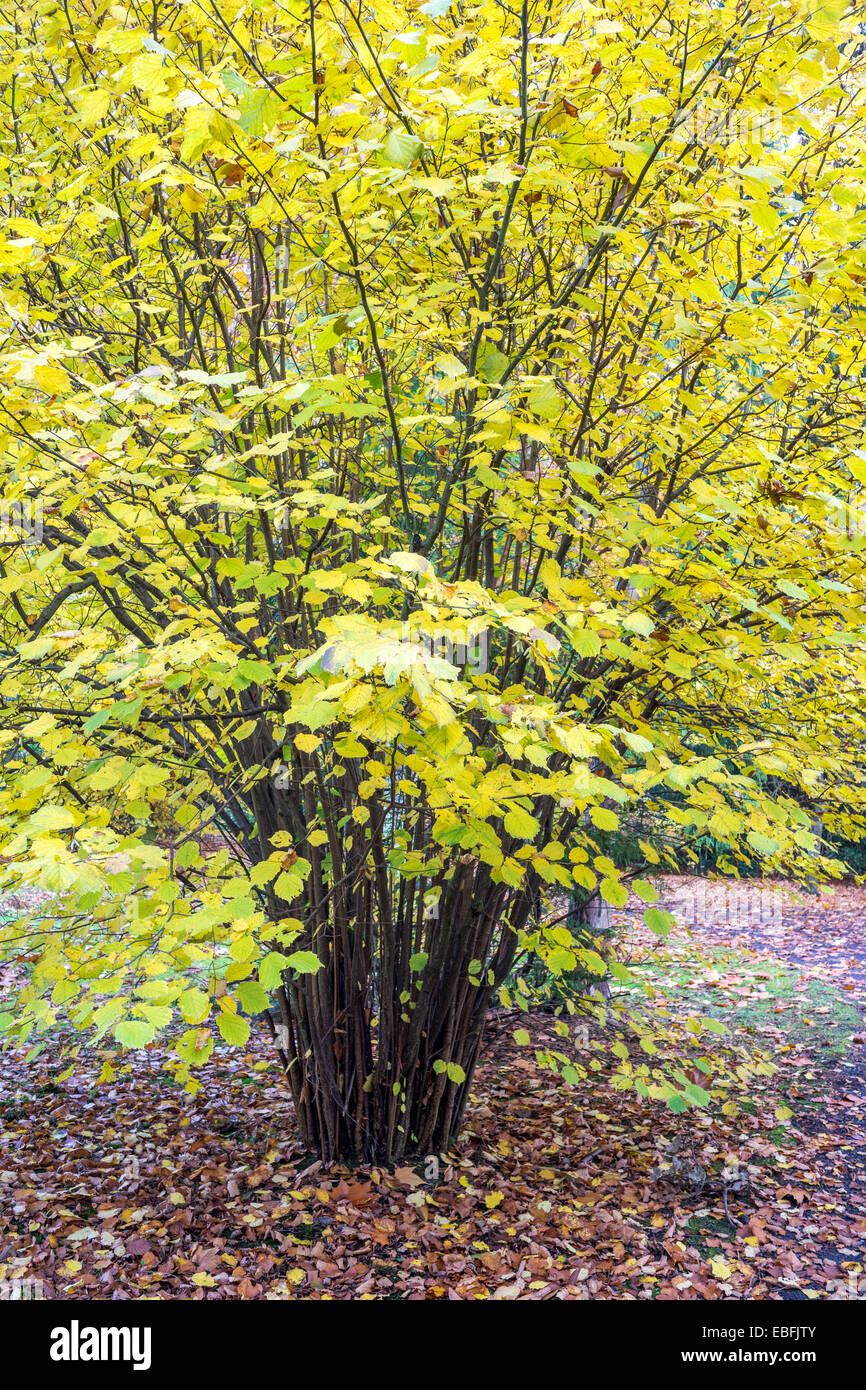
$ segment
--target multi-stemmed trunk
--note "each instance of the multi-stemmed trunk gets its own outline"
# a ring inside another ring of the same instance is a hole
[[[316,973],[296,975],[287,970],[277,994],[279,1012],[275,1040],[291,1092],[303,1141],[327,1160],[342,1158],[383,1162],[447,1149],[460,1130],[479,1056],[486,1015],[513,962],[520,934],[532,907],[531,894],[493,881],[488,866],[469,856],[455,857],[437,879],[394,879],[385,861],[384,815],[373,802],[364,840],[356,833],[354,845],[332,833],[327,873],[319,849],[308,846],[310,866],[302,901],[274,904],[276,919],[292,915],[305,921],[303,945],[322,962]],[[260,825],[268,806],[259,802]],[[275,805],[272,793],[261,799]]]
[[[432,865],[429,875],[402,876],[391,865],[394,823],[375,794],[365,800],[370,816],[359,824],[350,818],[357,799],[356,772],[346,758],[339,776],[323,779],[309,755],[293,750],[289,780],[259,782],[253,800],[261,855],[266,857],[277,831],[288,829],[310,865],[300,895],[290,903],[269,894],[274,927],[287,918],[303,924],[303,935],[290,947],[313,952],[321,964],[315,973],[297,975],[288,969],[277,992],[278,1014],[273,1035],[294,1103],[303,1142],[324,1159],[387,1162],[446,1150],[460,1131],[481,1049],[486,1017],[513,965],[524,927],[539,905],[540,883],[530,867],[518,888],[504,883],[481,858],[431,840],[432,816],[423,805],[402,816],[412,835],[412,850]],[[302,831],[316,822],[325,827],[327,844]],[[548,829],[554,809],[552,803],[543,809]],[[500,830],[507,852],[516,843]]]
[[[486,1017],[497,988],[510,968],[516,950],[518,921],[503,927],[501,896],[474,864],[462,867],[456,893],[447,895],[451,917],[422,922],[418,938],[376,918],[374,893],[361,893],[362,911],[317,947],[325,965],[316,973],[285,982],[278,992],[279,1020],[273,1032],[294,1102],[303,1141],[325,1159],[349,1158],[378,1162],[447,1150],[460,1131],[480,1050]],[[403,901],[403,926],[411,922],[412,903]],[[486,909],[473,906],[486,890],[491,901]],[[471,890],[474,878],[487,881]],[[492,957],[488,948],[498,932]],[[456,900],[465,899],[462,915]]]
[[[292,1093],[303,1143],[327,1161],[338,1159],[377,1162],[396,1161],[408,1155],[445,1152],[459,1135],[478,1058],[491,991],[483,985],[477,989],[471,1008],[451,1018],[433,1003],[422,1011],[420,1021],[401,1022],[394,1040],[401,1067],[399,1079],[379,1051],[381,1043],[372,1008],[360,999],[340,1013],[340,1026],[323,1028],[316,1015],[315,984],[308,977],[302,985],[278,991],[282,1024],[275,1027],[276,1041]],[[433,1066],[437,1038],[445,1039],[451,1067],[459,1066],[463,1080]]]

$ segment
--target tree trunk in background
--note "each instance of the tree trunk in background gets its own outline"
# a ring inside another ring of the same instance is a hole
[[[610,905],[597,894],[588,903],[586,921],[590,930],[602,933],[607,933],[611,930]]]

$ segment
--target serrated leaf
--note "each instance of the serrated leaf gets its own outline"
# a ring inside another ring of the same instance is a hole
[[[508,834],[523,840],[533,840],[540,832],[540,822],[528,812],[518,807],[506,814],[504,821],[504,827]]]
[[[656,902],[659,897],[659,892],[653,883],[648,880],[642,879],[634,879],[631,884],[632,891],[645,902],[652,903]]]
[[[384,162],[398,168],[407,169],[419,155],[423,147],[422,141],[418,137],[403,130],[393,130],[385,137],[381,147],[381,155]]]
[[[324,964],[315,953],[310,951],[297,951],[288,956],[287,964],[299,974],[307,974],[316,973]]]
[[[155,1034],[155,1028],[149,1023],[137,1020],[126,1020],[117,1024],[113,1030],[113,1036],[124,1048],[131,1049],[143,1048],[153,1041]]]
[[[239,104],[239,123],[246,135],[261,136],[267,134],[283,112],[284,104],[281,98],[266,88],[255,88],[250,90],[241,97]]]
[[[206,1017],[210,1009],[210,1001],[209,996],[199,989],[192,988],[183,992],[178,999],[178,1005],[184,1019],[189,1023],[199,1023]]]
[[[282,983],[282,976],[289,963],[288,958],[280,952],[272,951],[263,958],[259,965],[259,982],[265,991],[275,991]]]
[[[270,1003],[269,995],[261,985],[255,981],[247,980],[238,985],[235,991],[235,995],[245,1012],[254,1014],[266,1011]]]
[[[220,1034],[227,1043],[234,1046],[245,1046],[250,1036],[250,1024],[246,1019],[234,1013],[224,1012],[218,1016],[217,1024]]]
[[[655,908],[648,908],[644,914],[644,922],[657,936],[665,936],[671,931],[675,924],[675,920],[671,914],[661,909]]]

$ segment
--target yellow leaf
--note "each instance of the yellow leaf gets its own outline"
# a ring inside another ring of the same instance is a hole
[[[194,187],[188,186],[183,189],[180,199],[181,204],[185,210],[191,213],[197,213],[201,212],[206,208],[208,200],[207,196]]]
[[[111,104],[113,94],[110,89],[93,88],[79,97],[77,111],[83,123],[88,126],[96,125],[106,114]]]
[[[198,1272],[192,1276],[192,1282],[201,1287],[213,1287],[216,1282],[212,1276],[205,1272]]]
[[[54,395],[69,389],[69,377],[63,369],[53,364],[36,364],[33,373],[33,377],[35,384],[49,395]]]
[[[313,734],[305,733],[298,733],[294,739],[294,745],[301,751],[307,753],[313,753],[320,745],[321,740]]]
[[[488,1194],[485,1198],[485,1204],[488,1209],[492,1210],[499,1206],[503,1200],[504,1194],[500,1191],[495,1191]]]

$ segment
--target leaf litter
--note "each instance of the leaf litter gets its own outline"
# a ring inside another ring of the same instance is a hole
[[[529,1031],[534,1048],[563,1047],[550,1016],[500,1011],[492,1016],[464,1132],[453,1151],[395,1168],[324,1167],[294,1139],[291,1107],[263,1030],[247,1055],[218,1046],[194,1097],[175,1088],[154,1047],[135,1054],[114,1082],[97,1084],[102,1058],[85,1054],[70,1076],[59,1040],[32,1062],[11,1050],[0,1055],[0,1279],[36,1279],[47,1298],[80,1299],[771,1299],[862,1298],[866,1289],[866,1142],[863,1119],[866,1096],[862,1011],[866,1001],[866,889],[839,886],[827,896],[767,899],[767,885],[737,885],[733,911],[730,886],[668,877],[657,881],[664,904],[681,922],[666,942],[649,945],[633,925],[643,904],[628,903],[618,919],[636,968],[652,971],[660,984],[651,1006],[669,1010],[687,992],[689,1007],[728,1018],[734,1048],[741,1034],[754,1033],[772,1047],[779,1069],[728,1104],[673,1114],[663,1105],[611,1087],[600,1072],[569,1086],[537,1065],[531,1049],[514,1043],[516,1024]]]

